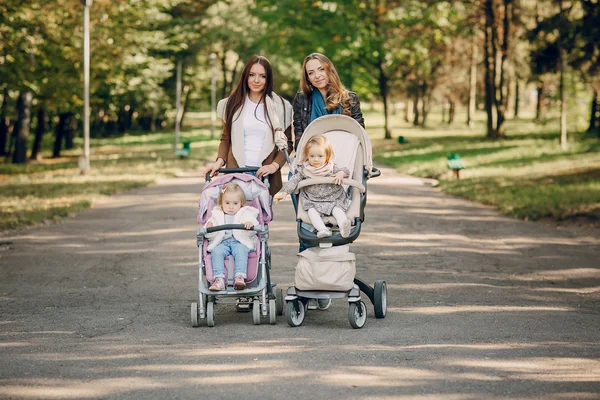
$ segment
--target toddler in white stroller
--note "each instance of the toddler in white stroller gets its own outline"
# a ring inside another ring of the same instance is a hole
[[[387,292],[385,280],[377,280],[373,288],[355,276],[355,258],[348,245],[358,238],[364,218],[364,212],[367,196],[367,180],[380,175],[380,170],[373,168],[371,143],[365,130],[352,118],[342,115],[327,115],[314,120],[305,130],[296,149],[297,158],[290,166],[292,171],[300,171],[289,180],[295,190],[292,196],[296,196],[297,234],[303,247],[314,246],[299,253],[294,286],[287,289],[285,314],[288,324],[293,327],[301,325],[308,309],[309,299],[328,300],[347,297],[349,304],[349,323],[354,328],[362,328],[366,322],[367,308],[361,297],[361,290],[374,304],[376,318],[385,318],[387,306]],[[327,173],[310,173],[321,169],[312,167],[305,159],[309,157],[310,148],[306,148],[307,144],[313,145],[315,136],[324,136],[333,150],[333,169]],[[311,198],[310,194],[298,195],[310,185],[321,185],[321,191],[334,199],[331,210],[314,203],[315,197]],[[341,190],[330,185],[341,181],[345,195],[339,196]],[[319,212],[320,219],[315,217],[315,207]],[[277,194],[274,199],[281,199],[283,195]],[[278,297],[283,296],[279,289]]]

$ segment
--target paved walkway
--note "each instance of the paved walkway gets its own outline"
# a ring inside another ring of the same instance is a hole
[[[0,236],[0,242],[11,242],[0,248],[0,398],[47,399],[279,399],[292,397],[310,399],[597,399],[600,393],[600,236],[597,230],[558,229],[548,224],[522,222],[500,216],[494,209],[444,195],[420,181],[383,170],[383,176],[370,182],[365,228],[352,250],[357,253],[358,275],[368,282],[383,278],[389,283],[388,317],[377,321],[369,304],[369,318],[362,331],[349,328],[346,303],[338,301],[327,311],[309,313],[303,326],[292,329],[281,318],[276,326],[253,326],[251,314],[237,313],[230,307],[219,307],[215,328],[190,328],[189,303],[194,300],[196,283],[195,209],[203,181],[198,177],[165,180],[156,186],[113,197],[63,224],[33,228]],[[291,202],[275,205],[276,220],[272,224],[273,280],[285,288],[292,283],[297,245]]]

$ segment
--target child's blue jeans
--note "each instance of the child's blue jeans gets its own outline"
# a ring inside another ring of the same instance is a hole
[[[249,248],[232,237],[231,237],[224,240],[211,251],[212,257],[213,276],[225,278],[225,274],[224,261],[227,256],[232,255],[235,262],[235,276],[240,275],[246,278],[247,276],[247,272],[248,256],[251,251]]]

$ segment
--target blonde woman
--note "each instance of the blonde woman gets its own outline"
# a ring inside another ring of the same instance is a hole
[[[338,74],[332,62],[325,55],[318,53],[312,53],[306,57],[303,63],[300,90],[295,97],[293,103],[293,117],[295,141],[296,146],[306,127],[315,119],[327,114],[342,114],[350,116],[364,127],[364,121],[358,97],[355,93],[348,90],[342,85]]]

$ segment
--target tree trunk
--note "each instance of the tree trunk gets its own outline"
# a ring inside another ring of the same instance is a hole
[[[413,110],[413,102],[409,96],[408,95],[405,104],[404,115],[404,119],[407,124],[408,123],[412,120],[413,114],[412,116]]]
[[[180,126],[183,126],[183,121],[185,117],[187,111],[187,103],[188,103],[191,91],[191,85],[184,85],[183,90],[182,96],[181,113],[180,122]]]
[[[538,83],[537,90],[536,113],[535,121],[540,122],[545,118],[545,107],[544,102],[546,91],[546,83],[543,79],[542,81]]]
[[[442,102],[442,112],[441,121],[443,124],[446,120],[446,103],[444,99]]]
[[[64,139],[65,129],[69,113],[59,113],[59,121],[55,129],[55,138],[53,150],[53,158],[59,158],[62,147],[62,143]]]
[[[413,125],[415,126],[419,126],[420,122],[420,104],[421,100],[418,91],[416,92],[414,97],[415,97],[413,104],[413,117],[414,115],[413,121]]]
[[[7,154],[6,150],[6,146],[8,139],[8,125],[6,119],[6,112],[8,100],[8,89],[6,86],[3,91],[2,102],[0,109],[0,156],[4,156]]]
[[[380,58],[378,64],[379,73],[379,77],[378,81],[380,94],[382,98],[384,109],[384,125],[385,139],[392,139],[390,128],[389,130],[388,97],[388,81],[387,77],[383,68],[383,60],[380,55]]]
[[[517,77],[516,81],[515,92],[514,114],[514,119],[518,119],[519,115],[520,92],[520,80]]]
[[[37,113],[37,123],[35,131],[35,137],[30,158],[32,160],[37,160],[38,156],[41,146],[43,135],[46,130],[45,113],[45,109],[43,105],[38,108]]]
[[[470,69],[469,92],[469,103],[467,113],[467,124],[469,128],[472,128],[474,124],[474,116],[476,108],[476,95],[477,73],[477,53],[476,36],[474,36],[472,45],[471,64]]]
[[[485,26],[484,35],[485,39],[484,48],[485,85],[485,108],[487,116],[487,130],[486,137],[493,139],[497,138],[494,121],[494,101],[496,89],[495,80],[495,52],[493,47],[494,43],[493,38],[494,32],[495,18],[492,0],[485,0]]]
[[[450,105],[448,119],[448,125],[453,124],[455,115],[456,102],[450,99],[449,104]]]
[[[227,53],[223,52],[223,56],[220,61],[221,61],[221,66],[222,70],[223,80],[222,94],[221,98],[225,98],[228,96],[227,89],[228,85],[227,74],[226,57],[226,54]]]
[[[596,132],[600,133],[600,91],[594,88],[593,89],[593,94],[590,113],[590,119],[589,126],[587,132],[591,133]]]
[[[504,123],[506,118],[506,114],[508,107],[509,89],[510,83],[507,74],[507,66],[511,49],[510,46],[510,41],[512,14],[512,0],[504,0],[503,31],[503,37],[500,56],[499,81],[498,94],[496,104],[497,117],[496,124],[496,138],[503,138],[505,135],[505,127]]]
[[[30,91],[21,91],[17,103],[17,122],[15,125],[15,140],[15,149],[12,161],[19,164],[25,163],[27,159],[26,155],[27,151],[27,143],[30,126],[30,119],[32,95]]]
[[[431,96],[430,92],[428,95],[428,90],[427,85],[425,82],[422,87],[422,117],[420,126],[425,127],[428,114],[429,114],[431,101]]]
[[[67,120],[65,124],[65,150],[69,150],[74,148],[74,144],[73,142],[75,134],[77,127],[77,123],[73,113],[69,113]]]
[[[560,80],[559,86],[560,96],[560,104],[561,122],[560,127],[561,135],[560,137],[561,149],[566,150],[568,146],[567,141],[567,117],[566,112],[565,89],[565,82],[566,60],[566,56],[562,40],[560,36],[557,42],[559,47],[559,58]],[[559,0],[559,7],[561,16],[564,21],[567,18],[563,16],[563,5],[562,0]]]
[[[560,77],[559,89],[560,95],[560,112],[561,116],[560,121],[560,143],[563,150],[567,150],[567,119],[566,112],[565,89],[564,78],[566,66],[565,65],[566,61],[564,52],[562,48],[560,50],[560,61],[559,59]]]

